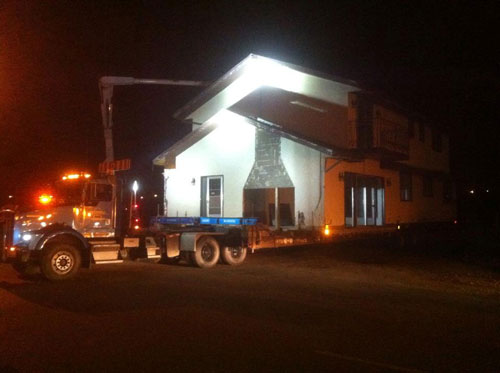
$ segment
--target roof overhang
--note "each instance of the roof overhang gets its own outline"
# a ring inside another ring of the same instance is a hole
[[[347,106],[347,92],[360,90],[355,82],[324,74],[299,66],[260,56],[251,54],[222,77],[210,86],[198,96],[175,113],[174,116],[179,119],[191,121],[201,125],[222,110],[227,109],[254,91],[263,86],[272,87],[328,102]]]

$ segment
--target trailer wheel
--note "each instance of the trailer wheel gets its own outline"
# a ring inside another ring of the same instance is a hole
[[[220,250],[218,242],[212,237],[204,236],[199,239],[196,245],[196,251],[192,255],[193,262],[200,268],[209,268],[214,266],[218,262],[220,255]]]
[[[49,246],[46,251],[42,254],[40,266],[42,274],[48,279],[56,281],[68,279],[76,275],[81,265],[81,256],[79,251],[74,246],[64,243],[56,243],[56,244]]]
[[[248,248],[239,246],[231,247],[227,246],[221,249],[221,256],[224,263],[231,265],[238,265],[244,262],[245,259],[247,254],[247,249]]]

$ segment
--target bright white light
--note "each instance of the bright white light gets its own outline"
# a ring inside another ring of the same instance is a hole
[[[30,234],[24,234],[22,237],[23,241],[30,241],[32,237],[32,235]]]
[[[39,224],[43,227],[46,227],[47,223],[45,222],[41,222],[41,224]]]
[[[132,189],[135,193],[137,192],[139,188],[137,180],[134,180],[132,187]]]
[[[489,193],[489,189],[486,189],[486,193]]]
[[[474,190],[469,190],[471,191],[468,193],[473,194],[476,192]]]
[[[154,198],[157,198],[159,196],[156,194],[154,194]]]
[[[213,142],[213,146],[218,147],[223,150],[225,156],[233,156],[234,152],[248,148],[255,138],[255,128],[253,125],[249,124],[247,119],[228,110],[222,110],[209,120],[217,123],[217,128],[210,136],[208,141]]]
[[[220,112],[230,107],[254,91],[263,86],[268,86],[296,93],[302,93],[307,84],[307,75],[289,68],[274,60],[262,57],[253,57],[244,68],[243,73],[225,89],[222,96]]]
[[[9,195],[8,198],[11,199],[13,198],[13,195]]]
[[[253,59],[249,68],[249,76],[261,86],[269,86],[293,92],[301,92],[305,83],[306,74],[293,70],[288,67],[284,66],[278,62],[270,59],[259,57],[260,58]]]
[[[97,227],[101,224],[98,222],[94,222],[94,226]]]

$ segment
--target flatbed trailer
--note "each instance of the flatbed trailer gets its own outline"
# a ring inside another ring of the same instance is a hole
[[[158,216],[151,219],[151,228],[142,234],[154,234],[155,240],[158,245],[160,255],[163,260],[172,261],[182,258],[195,265],[202,268],[209,268],[221,261],[227,264],[234,265],[241,264],[246,258],[248,247],[248,233],[257,223],[257,219],[253,218],[188,217],[170,217]],[[147,239],[144,240],[147,252]],[[142,233],[138,232],[136,236]]]

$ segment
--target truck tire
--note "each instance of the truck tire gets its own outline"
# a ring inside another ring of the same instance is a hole
[[[221,249],[221,257],[224,263],[228,264],[229,265],[239,265],[244,262],[245,259],[247,254],[247,249],[248,248],[239,246],[237,247],[233,247],[227,246]]]
[[[65,243],[56,243],[51,245],[42,253],[40,265],[41,271],[42,273],[47,279],[55,281],[65,280],[74,277],[78,271],[81,265],[81,256],[79,251],[72,245]]]
[[[208,236],[202,236],[197,242],[196,247],[196,251],[190,254],[194,263],[197,266],[201,268],[208,268],[212,267],[216,265],[219,259],[220,255],[220,250],[218,242],[212,237]]]

